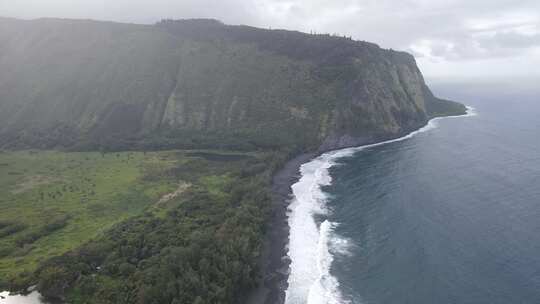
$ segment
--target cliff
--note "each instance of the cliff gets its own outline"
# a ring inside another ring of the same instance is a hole
[[[19,148],[111,149],[218,148],[252,149],[293,147],[300,150],[328,150],[397,136],[423,125],[430,117],[464,113],[464,106],[435,98],[426,85],[413,57],[406,53],[382,49],[375,44],[327,35],[314,35],[282,30],[266,30],[243,26],[228,26],[214,20],[167,20],[155,25],[140,25],[87,21],[48,19],[26,21],[0,18],[0,148]]]

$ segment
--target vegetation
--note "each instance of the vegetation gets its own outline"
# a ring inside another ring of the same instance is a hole
[[[381,49],[375,44],[327,35],[313,35],[289,31],[259,29],[243,26],[228,26],[214,20],[166,20],[156,25],[139,25],[86,21],[48,19],[25,21],[0,18],[0,50],[4,59],[0,66],[0,147],[15,149],[33,148],[84,151],[111,151],[173,149],[230,149],[247,151],[288,149],[313,150],[330,141],[340,142],[342,136],[378,139],[396,136],[421,126],[448,103],[435,99],[424,83],[413,57],[406,53]]]
[[[254,286],[259,275],[257,265],[264,229],[264,221],[270,209],[268,186],[272,173],[284,160],[285,153],[244,153],[201,151],[177,151],[142,153],[67,153],[43,152],[12,152],[0,154],[1,163],[5,163],[1,178],[3,192],[8,193],[0,203],[3,208],[0,225],[1,276],[0,286],[17,289],[37,283],[40,291],[48,297],[66,299],[71,303],[233,303],[242,291]]]
[[[168,152],[154,153],[69,153],[38,151],[0,153],[0,206],[2,210],[0,214],[0,285],[6,286],[10,282],[16,283],[19,276],[25,277],[36,269],[37,265],[45,259],[73,249],[105,231],[114,224],[139,213],[160,198],[160,196],[171,191],[176,187],[173,179],[165,174],[176,162],[176,155]]]
[[[448,100],[437,99],[435,98],[429,105],[429,110],[431,117],[439,117],[450,116],[463,115],[467,113],[467,108],[463,104],[456,102]]]

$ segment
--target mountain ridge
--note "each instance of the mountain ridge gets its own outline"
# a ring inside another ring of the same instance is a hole
[[[240,25],[230,26],[211,19],[164,20],[154,26],[72,19],[40,19],[28,21],[0,19],[0,75],[0,147],[14,149],[34,148],[84,150],[116,150],[184,148],[231,148],[245,150],[293,147],[299,150],[328,150],[398,136],[421,126],[432,116],[463,113],[464,107],[435,98],[425,83],[413,56],[404,52],[382,49],[375,44],[342,37],[281,30],[269,30]]]

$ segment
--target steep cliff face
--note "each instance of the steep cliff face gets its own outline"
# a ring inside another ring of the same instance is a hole
[[[382,49],[371,43],[355,41],[346,38],[323,35],[309,35],[297,32],[264,30],[243,26],[226,26],[214,20],[191,20],[187,21],[164,21],[157,26],[185,40],[193,40],[203,44],[200,50],[192,53],[182,62],[190,62],[190,66],[184,66],[172,99],[166,109],[172,113],[163,123],[200,130],[243,130],[248,132],[262,129],[256,134],[260,137],[267,131],[277,136],[273,142],[301,142],[312,149],[326,150],[361,144],[401,135],[421,126],[431,117],[441,115],[461,114],[466,110],[461,104],[436,99],[426,85],[413,57],[406,53]],[[212,86],[196,87],[202,80],[212,78]],[[188,113],[198,113],[190,118]],[[171,118],[180,115],[179,119]]]
[[[459,114],[465,109],[457,104],[436,99],[427,88],[412,56],[405,53],[381,49],[374,44],[325,35],[310,35],[297,32],[265,30],[242,26],[228,26],[212,20],[165,21],[153,26],[147,26],[72,20],[49,20],[23,21],[0,18],[0,146],[14,148],[28,147],[109,148],[115,149],[189,147],[277,148],[293,146],[300,149],[325,150],[369,142],[402,134],[422,125],[433,115]]]
[[[129,134],[147,128],[154,128],[152,114],[158,115],[146,109],[157,109],[165,101],[176,80],[177,62],[175,55],[179,42],[168,35],[151,27],[84,21],[56,20],[21,21],[6,19],[0,21],[0,142],[6,146],[40,147],[71,146],[76,142],[102,130],[110,134],[120,133]]]

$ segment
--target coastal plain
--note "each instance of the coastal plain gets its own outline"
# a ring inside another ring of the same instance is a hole
[[[12,288],[38,283],[33,273],[50,258],[76,252],[77,248],[102,238],[118,224],[136,216],[144,215],[155,218],[166,218],[168,213],[197,193],[207,195],[217,201],[229,200],[231,186],[243,175],[250,174],[247,170],[252,169],[264,157],[264,153],[229,152],[204,150],[147,152],[69,152],[28,150],[13,152],[0,152],[0,204],[3,208],[0,217],[0,286]],[[230,168],[239,168],[240,163],[245,165],[240,172]]]

